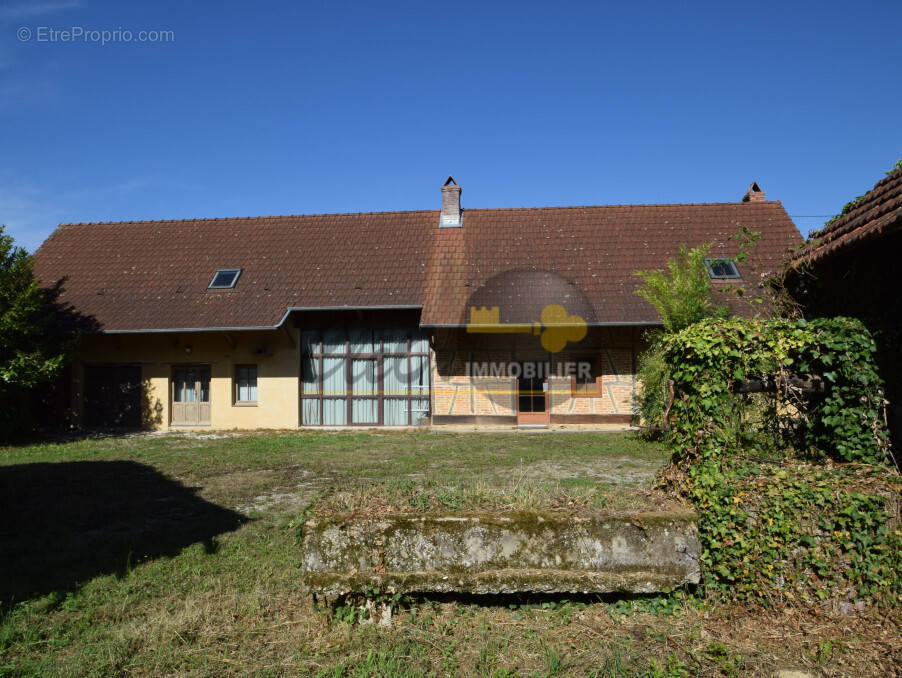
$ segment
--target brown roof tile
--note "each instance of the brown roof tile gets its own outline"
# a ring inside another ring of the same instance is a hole
[[[61,224],[35,254],[37,278],[48,284],[64,278],[64,300],[84,314],[94,317],[106,331],[272,327],[280,325],[289,309],[320,307],[422,307],[422,325],[462,324],[469,298],[496,275],[513,270],[554,272],[580,289],[598,323],[657,322],[656,312],[635,294],[635,269],[660,268],[683,242],[693,245],[714,240],[716,255],[734,256],[738,243],[727,239],[742,224],[762,233],[753,261],[739,266],[745,280],[754,279],[758,269],[778,270],[801,237],[779,202],[735,203],[464,210],[463,228],[438,228],[439,211],[394,212],[169,221]],[[243,272],[235,290],[206,290],[217,268],[241,267]]]

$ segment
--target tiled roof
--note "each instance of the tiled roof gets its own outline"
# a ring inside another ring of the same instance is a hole
[[[713,256],[732,256],[738,243],[727,239],[742,224],[762,233],[755,255],[739,267],[746,282],[757,275],[754,267],[777,271],[801,238],[779,201],[738,203],[464,210],[463,227],[439,229],[439,211],[425,211],[140,222],[61,224],[35,254],[35,275],[47,285],[64,278],[62,301],[98,321],[104,331],[277,327],[291,309],[385,307],[422,307],[422,325],[443,325],[464,323],[468,297],[495,276],[510,270],[547,272],[562,277],[581,290],[598,323],[657,322],[657,313],[635,293],[634,269],[660,268],[683,242],[693,245],[714,240]],[[243,272],[234,290],[206,289],[218,268],[243,268]]]
[[[877,183],[872,190],[860,198],[848,212],[840,216],[820,230],[812,234],[805,246],[793,260],[794,265],[809,261],[815,261],[860,242],[874,238],[888,232],[902,228],[902,168],[891,173]]]

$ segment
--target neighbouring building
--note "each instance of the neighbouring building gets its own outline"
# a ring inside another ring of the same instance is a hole
[[[460,187],[450,177],[441,190],[441,210],[60,225],[36,253],[35,273],[44,285],[61,287],[60,303],[97,329],[83,335],[63,399],[75,425],[159,428],[291,428],[313,426],[399,426],[461,424],[537,425],[631,421],[636,363],[647,330],[660,324],[656,311],[636,294],[635,270],[661,268],[682,244],[714,243],[709,269],[718,286],[744,285],[753,294],[762,271],[778,271],[801,237],[779,201],[767,201],[756,183],[738,203],[635,205],[506,209],[462,209]],[[762,234],[754,255],[745,262],[734,261],[738,243],[730,238],[743,225]]]
[[[786,276],[787,287],[810,317],[850,316],[859,318],[873,334],[878,346],[878,360],[889,401],[889,421],[896,460],[902,463],[902,361],[902,293],[899,286],[900,274],[894,269],[902,254],[902,169],[896,169],[881,180],[867,193],[847,205],[842,214],[811,235],[805,246],[794,258]]]

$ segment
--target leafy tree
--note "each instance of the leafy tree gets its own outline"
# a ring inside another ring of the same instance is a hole
[[[26,427],[31,418],[29,408],[34,388],[51,381],[58,376],[68,356],[70,341],[64,338],[56,328],[53,301],[49,293],[39,288],[32,272],[32,258],[24,249],[14,245],[13,238],[4,232],[5,227],[0,225],[0,404],[0,438],[6,438]]]
[[[667,270],[641,270],[633,273],[644,282],[635,292],[650,303],[660,315],[665,332],[675,332],[705,318],[724,314],[725,310],[716,304],[713,289],[705,262],[711,247],[711,243],[690,249],[684,244],[679,247],[678,257],[667,259]]]
[[[641,270],[633,273],[643,281],[636,293],[650,303],[660,315],[664,328],[664,335],[678,331],[705,318],[728,315],[728,309],[717,304],[705,261],[711,248],[710,244],[692,248],[682,244],[676,257],[668,259],[666,270]],[[670,370],[662,355],[661,332],[649,334],[650,347],[639,357],[637,378],[641,386],[636,398],[637,409],[647,427],[646,434],[654,438],[659,429],[666,428],[665,416],[670,399]]]

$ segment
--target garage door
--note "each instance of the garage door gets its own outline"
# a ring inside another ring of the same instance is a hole
[[[93,428],[141,428],[141,368],[134,366],[102,366],[86,366],[84,374],[84,425]]]

